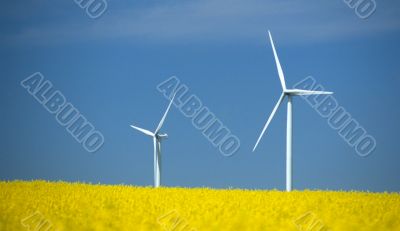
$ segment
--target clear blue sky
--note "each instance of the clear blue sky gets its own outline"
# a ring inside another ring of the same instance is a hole
[[[398,90],[400,83],[399,69],[400,3],[393,0],[383,1],[377,0],[377,11],[367,19],[361,19],[342,1],[229,1],[225,0],[187,1],[108,1],[108,8],[102,17],[93,20],[73,1],[27,1],[18,0],[2,3],[0,17],[1,100],[0,180],[37,179],[75,181],[109,184],[151,185],[153,181],[152,140],[128,127],[133,123],[154,130],[168,102],[156,89],[157,84],[174,75],[183,81],[202,101],[241,141],[241,149],[231,158],[223,157],[176,108],[172,109],[163,129],[170,137],[163,145],[163,179],[166,186],[274,189],[285,188],[285,140],[286,108],[281,108],[255,153],[251,150],[280,93],[280,85],[267,35],[268,28],[272,31],[289,86],[310,75],[334,93],[337,100],[377,141],[376,151],[366,158],[361,158],[304,100],[297,98],[294,102],[294,189],[366,190],[375,191],[400,191],[400,160],[398,138],[400,112]],[[41,72],[105,137],[104,145],[97,153],[89,153],[31,96],[20,85],[20,81],[35,72]]]

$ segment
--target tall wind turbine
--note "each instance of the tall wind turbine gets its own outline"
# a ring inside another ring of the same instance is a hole
[[[297,89],[287,89],[286,86],[284,75],[277,53],[274,44],[270,31],[268,31],[270,41],[275,59],[277,69],[282,88],[282,92],[280,97],[265,125],[253,149],[253,153],[258,145],[266,130],[274,116],[277,110],[285,98],[287,97],[288,101],[287,106],[287,125],[286,148],[286,190],[291,192],[292,188],[292,96],[310,95],[333,94],[332,92],[318,91],[313,91]]]
[[[154,187],[159,187],[161,184],[161,141],[168,138],[168,135],[164,133],[160,133],[160,129],[161,129],[165,121],[167,115],[172,105],[173,101],[175,97],[175,94],[174,94],[164,114],[155,131],[153,132],[152,132],[148,130],[131,125],[131,127],[153,138],[154,154]]]

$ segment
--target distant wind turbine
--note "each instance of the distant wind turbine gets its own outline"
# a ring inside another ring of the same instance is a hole
[[[154,154],[154,187],[159,187],[161,184],[161,141],[168,138],[168,135],[164,133],[160,133],[160,129],[161,129],[163,125],[167,115],[172,105],[173,101],[175,97],[175,94],[174,94],[169,104],[167,109],[164,114],[155,131],[154,132],[148,131],[148,130],[131,125],[131,127],[153,138]]]
[[[291,192],[292,188],[292,96],[310,95],[333,94],[332,92],[318,91],[313,91],[297,89],[287,89],[282,68],[276,51],[272,37],[270,31],[268,31],[270,41],[275,59],[277,69],[280,80],[282,87],[282,93],[279,99],[267,121],[253,149],[253,153],[258,145],[266,130],[274,116],[277,110],[285,98],[286,97],[288,98],[287,111],[287,125],[286,148],[286,190]]]

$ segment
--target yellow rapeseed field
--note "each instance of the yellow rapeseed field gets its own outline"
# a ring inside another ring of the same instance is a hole
[[[0,182],[0,230],[14,231],[19,230],[33,231],[64,230],[72,231],[91,230],[125,230],[134,231],[138,230],[165,231],[224,230],[343,230],[400,230],[400,195],[396,193],[334,192],[328,191],[297,191],[291,192],[252,190],[218,190],[203,188],[188,189],[184,188],[163,188],[155,189],[148,187],[93,185],[76,183],[35,181],[31,182],[15,181],[11,182]]]

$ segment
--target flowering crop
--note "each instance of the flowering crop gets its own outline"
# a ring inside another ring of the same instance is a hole
[[[146,187],[94,185],[77,183],[34,181],[30,182],[14,181],[12,182],[0,182],[0,230],[12,231],[17,230],[41,231],[56,230],[60,231],[67,230],[79,231],[84,230],[138,230],[181,231],[204,230],[345,230],[400,230],[400,194],[396,193],[338,192],[328,191],[295,191],[291,192],[252,190],[219,190],[203,188],[188,189],[184,188],[155,188]]]

